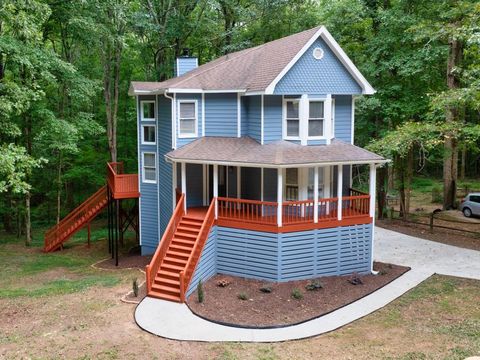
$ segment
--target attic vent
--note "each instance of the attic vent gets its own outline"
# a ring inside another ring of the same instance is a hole
[[[322,48],[321,48],[318,47],[313,50],[313,57],[318,60],[322,59],[324,55],[324,52]]]

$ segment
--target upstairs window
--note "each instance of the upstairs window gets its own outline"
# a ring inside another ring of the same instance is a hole
[[[195,101],[179,101],[179,137],[197,137],[197,107]]]
[[[141,120],[144,121],[155,121],[155,102],[153,101],[141,101]]]
[[[156,143],[156,130],[155,132],[156,127],[153,125],[142,125],[142,144],[149,145],[155,145]]]
[[[299,100],[286,100],[286,137],[291,138],[298,138],[300,135],[300,123],[299,104]]]
[[[143,152],[143,182],[148,183],[156,183],[156,153],[149,153],[145,152],[144,154]]]
[[[308,130],[308,137],[322,137],[324,134],[324,101],[310,101],[309,106]]]

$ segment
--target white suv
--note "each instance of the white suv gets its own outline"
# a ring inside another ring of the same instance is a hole
[[[463,199],[460,205],[459,210],[462,211],[465,217],[470,217],[474,215],[480,216],[480,193],[470,193]]]

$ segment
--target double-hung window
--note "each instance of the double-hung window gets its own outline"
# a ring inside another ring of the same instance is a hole
[[[141,108],[140,106],[141,112],[141,121],[155,121],[155,101],[141,101]]]
[[[324,101],[310,101],[309,104],[308,130],[308,138],[323,137],[324,135],[324,125],[325,121],[324,108]]]
[[[285,104],[286,106],[285,131],[286,138],[298,138],[300,135],[300,115],[299,102],[298,98],[293,100],[286,100]]]
[[[179,137],[197,137],[197,110],[196,101],[179,101]]]
[[[156,129],[155,125],[142,125],[142,144],[145,145],[155,145],[156,143]]]
[[[143,182],[148,183],[156,183],[157,172],[156,171],[156,153],[144,152],[143,155],[143,173],[142,171],[143,178]]]

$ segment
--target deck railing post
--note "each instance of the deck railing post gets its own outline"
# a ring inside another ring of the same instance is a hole
[[[277,171],[277,225],[278,227],[282,227],[283,202],[283,169],[279,168]]]
[[[375,203],[376,193],[375,195],[376,189],[376,165],[374,164],[370,164],[370,175],[369,190],[370,200],[369,209],[370,217],[374,218],[375,216]]]
[[[337,175],[337,196],[338,200],[337,207],[337,217],[338,221],[342,221],[342,211],[343,205],[342,207],[343,185],[343,165],[337,165],[337,170],[338,168]]]

